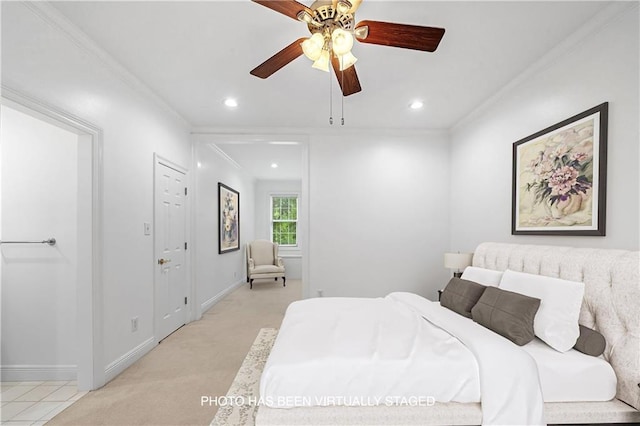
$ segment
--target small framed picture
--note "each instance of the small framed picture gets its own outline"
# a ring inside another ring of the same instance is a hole
[[[218,206],[219,240],[219,254],[239,250],[240,246],[240,206],[239,193],[233,189],[219,182],[218,185]]]

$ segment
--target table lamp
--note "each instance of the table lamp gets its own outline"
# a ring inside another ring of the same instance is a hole
[[[455,277],[460,278],[462,274],[461,270],[472,264],[472,259],[473,253],[456,253],[444,253],[444,264],[445,268],[454,269],[456,270],[453,275]]]

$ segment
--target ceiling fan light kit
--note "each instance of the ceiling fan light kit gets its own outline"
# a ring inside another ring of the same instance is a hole
[[[315,62],[320,56],[323,50],[324,46],[324,39],[321,33],[315,33],[310,37],[306,39],[301,43],[303,51],[306,57]]]
[[[327,72],[329,72],[329,62],[330,54],[328,50],[324,49],[322,49],[320,54],[318,58],[316,59],[312,65],[313,68],[321,70]]]
[[[351,51],[355,39],[361,42],[431,52],[436,50],[445,32],[444,28],[427,27],[376,21],[362,21],[356,24],[354,15],[362,0],[318,0],[308,7],[294,0],[251,0],[268,8],[306,24],[312,36],[297,40],[277,53],[250,72],[254,77],[267,78],[292,61],[303,54],[313,62],[312,67],[328,72],[330,63],[337,77],[343,96],[349,96],[362,90],[354,65],[357,59]]]

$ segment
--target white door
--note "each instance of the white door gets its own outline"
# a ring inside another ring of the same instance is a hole
[[[155,257],[154,265],[155,269],[155,300],[156,336],[159,342],[180,327],[185,324],[187,316],[187,275],[185,265],[186,253],[186,216],[185,211],[186,191],[186,173],[158,159],[155,169]]]

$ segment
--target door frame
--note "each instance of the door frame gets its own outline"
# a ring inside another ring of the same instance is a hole
[[[156,176],[158,167],[161,165],[171,168],[185,175],[185,185],[187,189],[187,194],[185,197],[185,238],[188,247],[185,254],[185,270],[186,288],[188,296],[188,302],[186,308],[186,312],[185,325],[194,320],[194,309],[195,303],[193,283],[191,275],[192,246],[191,239],[191,193],[190,174],[188,169],[162,156],[156,152],[154,153],[153,174],[153,246],[151,263],[153,270],[153,333],[154,345],[158,344],[160,340],[158,336],[159,328],[159,323],[157,313],[159,312],[158,305],[157,290],[159,275],[156,260],[156,236],[158,233],[156,217],[157,187]]]
[[[0,103],[78,135],[78,176],[91,176],[89,181],[78,180],[78,228],[91,229],[90,233],[78,232],[78,251],[76,317],[78,354],[77,367],[77,381],[79,390],[95,390],[105,385],[105,375],[103,355],[103,311],[102,307],[103,293],[102,263],[103,231],[102,209],[103,205],[103,132],[101,128],[59,108],[3,85],[1,89]]]

